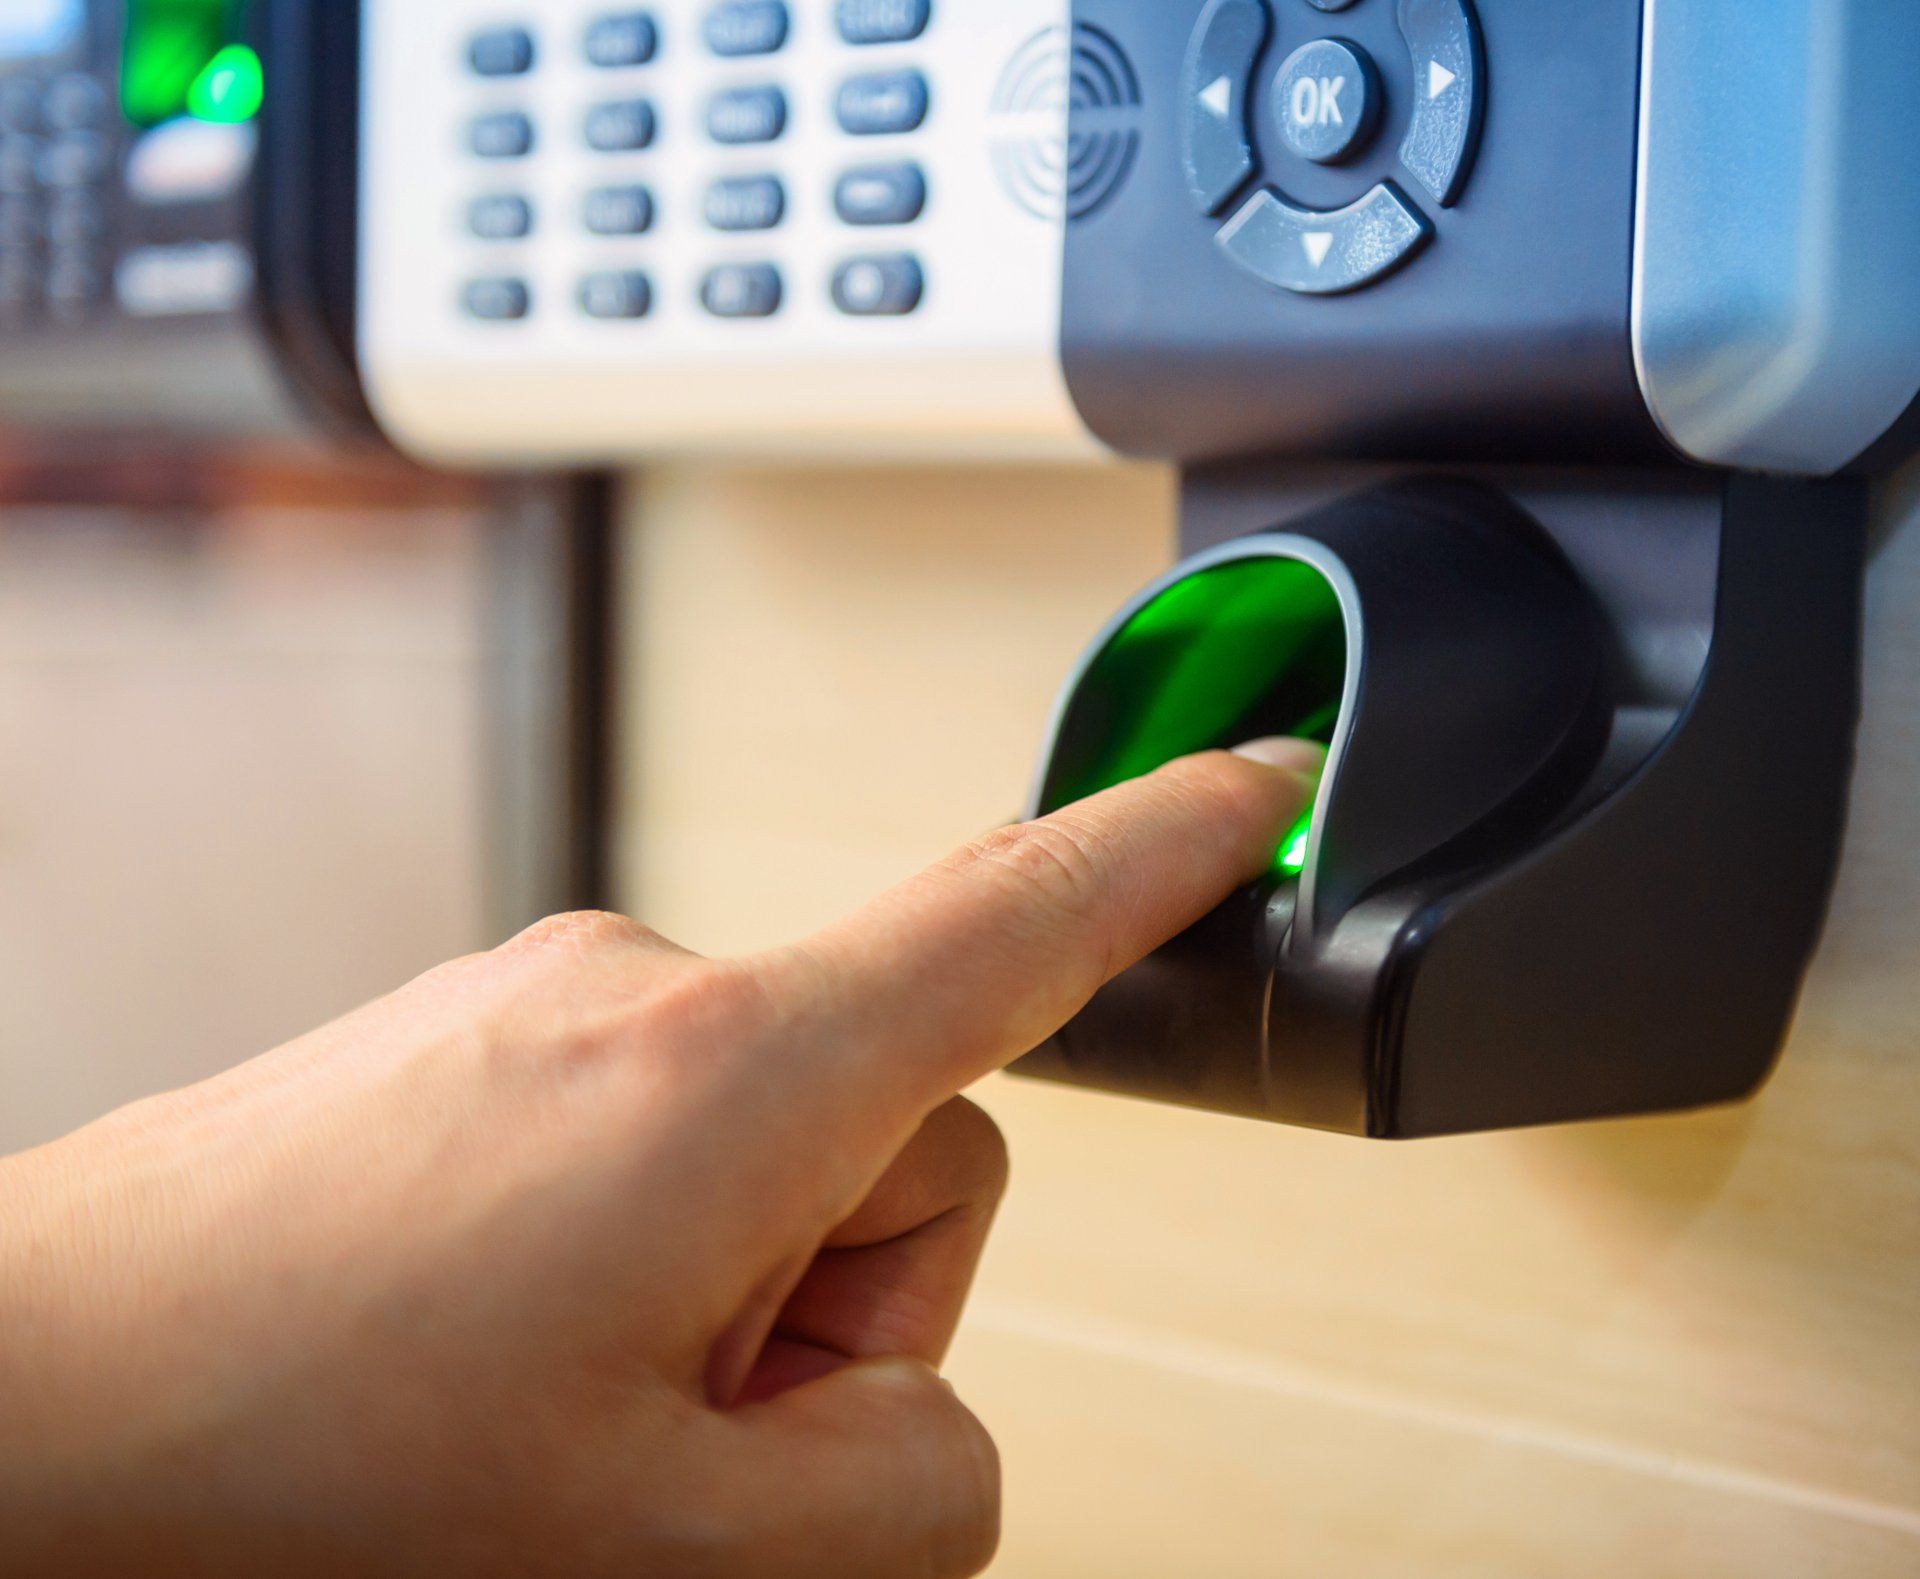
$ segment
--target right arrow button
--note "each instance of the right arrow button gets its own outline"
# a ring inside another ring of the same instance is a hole
[[[1469,0],[1399,0],[1397,21],[1413,59],[1415,87],[1410,127],[1399,153],[1402,165],[1444,207],[1457,201],[1473,156],[1484,111],[1484,60],[1479,26]]]

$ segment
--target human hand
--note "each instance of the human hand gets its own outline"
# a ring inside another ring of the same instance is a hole
[[[447,964],[349,1017],[201,1085],[129,1106],[55,1144],[0,1162],[0,1570],[10,1574],[531,1575],[962,1576],[985,1566],[998,1536],[998,1466],[990,1437],[937,1376],[1005,1179],[1005,1152],[989,1118],[954,1094],[1050,1035],[1106,980],[1188,925],[1260,870],[1311,794],[1319,749],[1277,741],[1257,748],[1270,765],[1217,753],[1185,760],[1034,824],[989,835],[804,943],[748,959],[703,960],[616,916],[559,916],[491,952]]]

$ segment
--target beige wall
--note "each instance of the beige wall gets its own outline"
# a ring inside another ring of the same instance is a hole
[[[1010,1482],[1002,1579],[1150,1576],[1887,1576],[1920,1572],[1920,512],[1910,476],[1873,572],[1867,725],[1846,870],[1817,974],[1780,1075],[1754,1105],[1696,1116],[1389,1147],[999,1080],[983,1092],[1012,1140],[1016,1183],[954,1363],[955,1379],[1001,1438]],[[627,560],[622,903],[692,945],[714,951],[766,943],[810,927],[1017,808],[1053,687],[1095,624],[1170,554],[1171,485],[1159,472],[786,473],[690,469],[656,474],[637,501]]]
[[[218,508],[10,505],[0,510],[0,1153],[49,1139],[129,1099],[213,1074],[484,940],[482,687],[486,598],[482,521],[475,509],[433,502],[402,509],[352,494],[329,504],[223,503]],[[325,499],[324,477],[301,484]]]

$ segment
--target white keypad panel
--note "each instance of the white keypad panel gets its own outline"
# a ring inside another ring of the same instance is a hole
[[[604,464],[669,452],[1052,455],[1090,449],[1063,387],[1058,349],[1063,218],[1005,171],[1060,168],[1069,94],[1062,0],[368,0],[363,123],[361,362],[376,409],[396,441],[426,458],[469,465]],[[1004,79],[1022,76],[1015,111]],[[1055,50],[1058,93],[1045,87]]]

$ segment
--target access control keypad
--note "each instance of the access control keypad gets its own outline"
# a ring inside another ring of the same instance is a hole
[[[1270,285],[1304,295],[1334,295],[1369,285],[1413,258],[1433,237],[1433,225],[1418,203],[1392,176],[1370,182],[1341,206],[1309,206],[1288,196],[1288,161],[1333,168],[1365,152],[1389,117],[1382,74],[1364,47],[1334,31],[1348,8],[1394,6],[1394,21],[1412,67],[1397,165],[1428,201],[1445,208],[1459,200],[1475,153],[1485,94],[1482,42],[1471,0],[1209,0],[1194,29],[1182,77],[1185,173],[1190,197],[1199,212],[1220,222],[1217,244],[1235,264]],[[1256,106],[1261,104],[1272,133],[1262,138]],[[1263,170],[1258,146],[1279,151]]]
[[[1008,185],[1000,152],[1014,147],[1045,171],[1066,172],[1075,70],[1071,0],[366,0],[361,367],[384,424],[406,449],[462,464],[617,458],[696,448],[977,454],[1004,443],[1026,454],[1079,453],[1087,442],[1061,379],[1059,341],[1066,192],[1052,206]],[[1001,90],[1014,73],[1032,96],[1013,105]]]
[[[76,70],[51,76],[15,75],[0,78],[0,323],[9,326],[47,316],[65,322],[94,313],[108,297],[113,239],[109,187],[118,163],[117,122],[100,81]]]
[[[577,124],[542,122],[529,104],[491,103],[473,113],[465,132],[475,190],[465,211],[470,237],[498,249],[459,289],[464,310],[476,323],[515,324],[542,310],[576,312],[599,320],[638,320],[657,309],[653,284],[642,262],[583,271],[570,298],[542,302],[540,281],[512,271],[512,242],[532,242],[539,219],[577,223],[591,237],[637,237],[666,222],[645,179],[592,189],[557,212],[539,158],[546,141],[575,138],[593,155],[645,154],[664,141],[677,161],[715,156],[697,213],[671,216],[684,233],[709,235],[717,252],[732,237],[765,235],[764,259],[715,263],[689,301],[657,303],[661,311],[697,310],[717,319],[771,319],[787,300],[789,263],[776,236],[790,214],[798,173],[780,156],[794,97],[817,84],[791,82],[780,70],[801,0],[708,0],[696,29],[676,37],[647,6],[595,14],[577,34],[543,24],[535,7],[524,23],[486,26],[470,36],[463,55],[471,77],[504,96],[516,82],[530,86],[557,52],[571,51],[606,79],[607,95],[581,103]],[[868,64],[883,46],[910,46],[926,35],[934,0],[828,0],[827,20],[845,53],[845,68],[831,94],[831,120],[846,139],[902,139],[923,128],[933,102],[927,67],[891,52],[878,70]],[[914,226],[929,202],[927,177],[909,145],[884,164],[856,161],[850,145],[846,165],[830,186],[832,216],[849,230]],[[867,255],[850,232],[847,254],[818,285],[847,317],[904,316],[918,309],[926,289],[925,264],[910,248]],[[673,67],[675,49],[752,71],[706,95],[696,124],[665,127],[654,91],[656,73]],[[758,169],[725,170],[719,156],[752,150],[761,155]],[[526,174],[509,185],[499,166]]]

